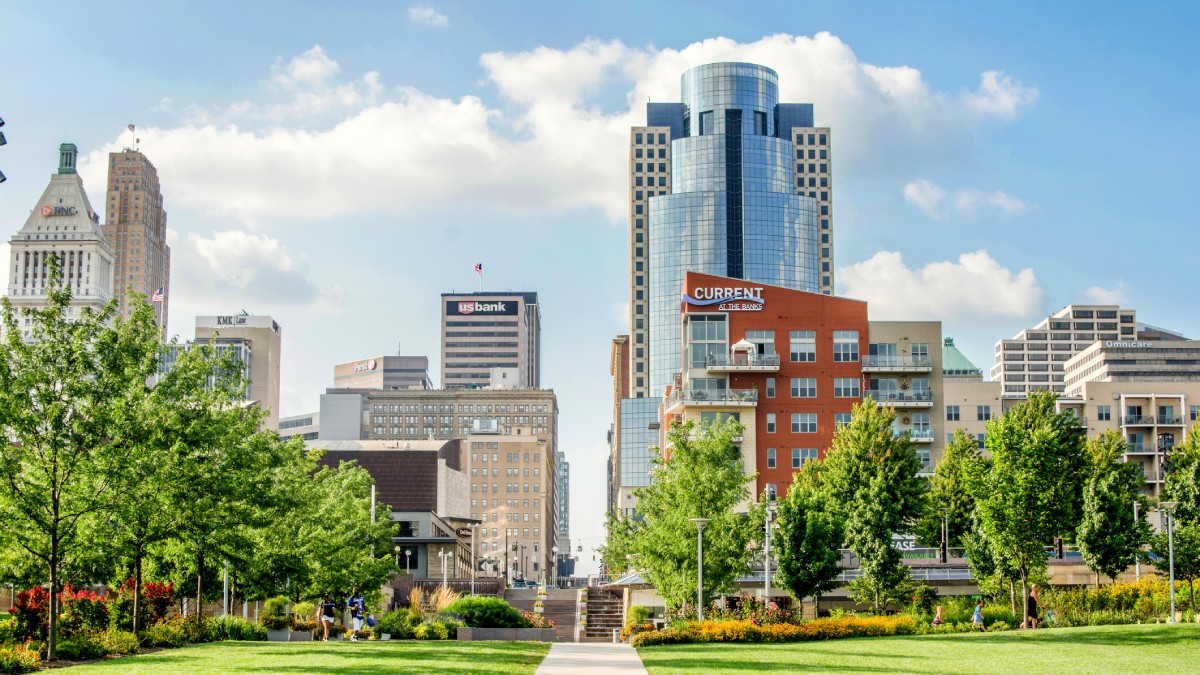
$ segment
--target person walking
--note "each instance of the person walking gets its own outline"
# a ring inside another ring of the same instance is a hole
[[[973,626],[978,628],[982,631],[986,631],[984,620],[982,614],[982,610],[984,603],[983,599],[979,599],[976,604],[972,618]]]
[[[365,609],[365,600],[357,587],[354,587],[351,595],[347,600],[346,605],[350,612],[352,620],[353,632],[351,635],[351,641],[357,641],[357,634],[362,628]]]
[[[943,606],[937,606],[935,615],[930,625],[934,627],[944,624],[943,613]]]
[[[1031,587],[1028,598],[1028,605],[1026,619],[1026,627],[1038,629],[1040,605],[1038,599],[1038,585],[1034,583]]]
[[[330,595],[326,594],[323,601],[321,611],[321,623],[324,630],[322,641],[328,641],[330,627],[333,625],[335,619],[337,606],[333,601]]]

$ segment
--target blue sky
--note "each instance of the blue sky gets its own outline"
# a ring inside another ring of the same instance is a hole
[[[626,322],[625,145],[629,125],[643,122],[644,100],[677,100],[681,70],[711,60],[753,60],[778,70],[783,100],[815,103],[817,123],[833,127],[836,259],[840,292],[870,301],[872,318],[937,319],[971,359],[987,370],[994,343],[1068,303],[1112,299],[1137,309],[1141,320],[1200,336],[1195,289],[1200,263],[1194,149],[1198,146],[1197,7],[1191,4],[1009,3],[986,8],[966,3],[471,3],[467,2],[235,3],[67,2],[6,2],[4,40],[0,42],[0,110],[9,144],[0,149],[0,220],[10,235],[20,227],[56,165],[59,142],[76,142],[91,201],[104,204],[104,154],[128,143],[127,123],[137,124],[142,149],[160,169],[174,255],[171,332],[190,338],[194,316],[242,309],[275,317],[284,328],[283,415],[315,410],[334,363],[384,353],[427,354],[437,361],[438,292],[475,289],[474,262],[484,261],[488,289],[538,291],[543,302],[544,384],[559,392],[561,445],[572,463],[572,529],[585,549],[599,544],[610,388],[608,343]]]

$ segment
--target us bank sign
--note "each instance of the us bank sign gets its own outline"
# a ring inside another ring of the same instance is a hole
[[[683,301],[694,306],[706,307],[715,305],[718,311],[761,311],[765,302],[762,296],[763,287],[698,287],[693,289],[690,294],[685,292],[683,296]]]

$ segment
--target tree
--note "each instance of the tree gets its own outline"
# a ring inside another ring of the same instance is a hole
[[[941,458],[936,465],[925,504],[925,508],[915,528],[918,537],[925,545],[936,546],[941,542],[944,517],[949,533],[947,547],[963,547],[963,537],[971,531],[975,504],[969,489],[969,474],[973,466],[982,460],[976,439],[959,428],[945,447]]]
[[[1176,521],[1182,523],[1200,523],[1200,425],[1193,428],[1188,438],[1184,443],[1177,445],[1169,451],[1165,468],[1166,472],[1162,494],[1162,501],[1174,501],[1178,503],[1175,513]]]
[[[778,535],[774,540],[779,562],[778,581],[799,600],[811,596],[816,600],[820,595],[837,587],[837,577],[842,572],[840,545],[844,536],[841,523],[822,495],[820,481],[820,461],[809,461],[794,476],[793,483],[778,508]]]
[[[1194,611],[1196,607],[1196,598],[1194,588],[1194,581],[1200,578],[1200,523],[1190,523],[1182,525],[1176,520],[1173,526],[1174,570],[1175,578],[1188,581],[1190,608]],[[1169,566],[1170,556],[1168,534],[1165,528],[1151,538],[1150,550],[1157,556],[1150,561],[1164,576],[1169,575]]]
[[[29,321],[31,338],[27,341],[9,298],[2,298],[4,335],[0,351],[0,433],[12,442],[0,459],[0,514],[18,546],[43,563],[48,573],[53,610],[60,590],[62,566],[79,544],[81,521],[100,513],[121,498],[119,475],[138,449],[120,434],[121,425],[142,410],[149,393],[146,382],[158,369],[159,336],[149,305],[135,301],[130,319],[117,317],[113,301],[99,309],[73,307],[70,286],[64,286],[57,256],[49,257],[45,308],[22,308],[19,315]],[[57,611],[50,612],[47,660],[54,660],[57,643]]]
[[[606,514],[605,526],[606,530],[606,540],[604,545],[600,547],[602,565],[606,574],[622,574],[631,568],[630,557],[634,554],[638,525],[635,519],[622,513],[619,508],[615,507]]]
[[[1135,517],[1135,505],[1145,506],[1141,493],[1145,480],[1138,465],[1123,460],[1127,444],[1117,431],[1107,431],[1097,439],[1089,440],[1085,446],[1089,461],[1090,471],[1084,493],[1082,517],[1076,533],[1076,540],[1085,563],[1097,576],[1097,587],[1102,573],[1115,582],[1117,576],[1135,562],[1143,543],[1149,538],[1149,527],[1143,519]]]
[[[1049,392],[1035,392],[1027,399],[989,423],[986,443],[992,462],[990,469],[972,482],[971,490],[976,501],[981,527],[1000,565],[1016,570],[1021,580],[1024,612],[1028,610],[1028,586],[1031,574],[1044,572],[1046,564],[1043,546],[1055,537],[1073,532],[1078,521],[1082,496],[1080,476],[1087,469],[1083,449],[1084,433],[1073,412],[1055,413],[1055,394]]]
[[[639,567],[671,608],[679,608],[695,596],[697,575],[697,531],[690,518],[707,518],[711,520],[703,532],[705,602],[723,592],[731,591],[735,580],[747,571],[751,553],[747,545],[753,538],[753,523],[736,510],[751,498],[747,484],[757,477],[744,472],[739,449],[734,440],[744,429],[736,420],[729,419],[721,423],[706,424],[698,429],[694,422],[673,425],[669,431],[670,454],[653,460],[653,482],[637,491],[638,511],[643,516],[642,525],[637,531],[635,547]]]
[[[823,480],[829,504],[845,524],[845,542],[859,559],[863,577],[851,586],[857,601],[868,600],[877,613],[905,590],[909,576],[898,552],[892,544],[892,535],[909,531],[922,511],[926,486],[918,474],[922,467],[908,435],[897,435],[894,429],[895,411],[868,398],[854,407],[850,423],[838,429],[824,463]]]

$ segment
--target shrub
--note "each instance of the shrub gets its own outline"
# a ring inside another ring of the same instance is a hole
[[[418,586],[414,586],[410,591],[409,596],[409,606],[410,610],[414,610],[419,616],[423,608],[425,594],[422,588]]]
[[[242,618],[230,616],[210,620],[206,622],[207,641],[266,641],[266,626]]]
[[[435,613],[441,613],[445,612],[447,608],[459,599],[459,594],[446,586],[439,586],[435,591],[428,596],[428,602]]]
[[[460,598],[445,608],[445,612],[459,617],[467,626],[475,628],[525,628],[530,627],[530,622],[517,610],[502,599],[494,597],[478,596],[467,596]]]
[[[15,623],[15,637],[24,640],[36,640],[45,641],[48,635],[48,610],[49,594],[46,589],[37,586],[26,591],[17,592],[16,601],[11,610]]]
[[[22,644],[0,645],[0,673],[20,673],[33,672],[38,670],[42,667],[41,654],[44,648],[40,643],[29,641]]]
[[[689,622],[685,627],[646,631],[633,636],[634,647],[695,642],[787,642],[820,640],[875,636],[907,635],[917,633],[917,626],[912,617],[905,616],[891,617],[868,617],[844,616],[839,618],[817,619],[800,623],[786,623],[758,624],[751,620],[718,620],[699,622]]]
[[[82,633],[60,642],[56,645],[56,657],[68,661],[76,661],[96,659],[104,656],[106,652],[104,646],[99,639],[90,634]]]
[[[1011,629],[1011,625],[1007,622],[1003,621],[997,621],[988,626],[987,624],[986,629],[989,631],[1003,632]]]
[[[413,628],[409,620],[409,612],[405,609],[398,609],[387,612],[380,616],[374,629],[376,634],[388,633],[392,639],[411,639],[413,635]]]
[[[429,623],[422,623],[414,627],[413,632],[413,638],[420,640],[426,640],[431,638],[431,628]]]
[[[312,621],[316,613],[316,604],[309,602],[296,602],[292,608],[292,614],[299,621]]]
[[[273,630],[289,629],[292,625],[292,619],[284,615],[274,615],[264,614],[260,620],[264,629]]]
[[[649,608],[642,606],[633,606],[629,608],[628,617],[629,622],[636,624],[641,624],[646,622],[651,616],[651,612]]]
[[[534,613],[523,610],[518,610],[521,615],[528,623],[528,627],[533,628],[554,628],[555,624],[552,620],[547,618],[542,614]]]
[[[13,617],[8,619],[0,620],[0,645],[6,644],[12,642],[16,637],[16,621]]]
[[[117,655],[131,654],[136,652],[140,644],[140,640],[131,632],[111,628],[97,634],[97,638],[100,642],[106,654]]]
[[[281,616],[285,614],[286,608],[289,600],[283,596],[275,596],[267,599],[264,603],[264,614],[270,616]]]
[[[631,636],[648,631],[654,630],[653,624],[646,622],[638,623],[631,621],[626,623],[620,634],[620,639],[623,641],[628,640]]]
[[[108,625],[108,606],[101,597],[89,590],[83,589],[76,591],[68,583],[59,595],[62,607],[59,617],[59,634],[67,638],[82,633],[92,633],[104,630]]]
[[[163,583],[143,580],[141,602],[139,606],[139,628],[161,621],[165,617],[174,600],[173,582]],[[107,600],[110,627],[128,629],[132,627],[133,591],[135,583],[131,576],[111,594]]]
[[[197,644],[209,641],[211,620],[177,616],[169,618],[147,627],[142,636],[146,645],[150,647],[178,647],[188,644]]]

